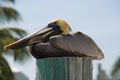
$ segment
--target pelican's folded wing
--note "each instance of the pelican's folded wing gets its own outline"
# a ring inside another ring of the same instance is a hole
[[[64,50],[68,52],[75,53],[73,54],[82,55],[80,54],[86,55],[86,56],[91,58],[92,59],[100,59],[104,58],[104,56],[101,50],[100,49],[92,39],[88,36],[80,32],[75,32],[77,33],[74,33],[66,35],[60,35],[54,36],[50,38],[50,44],[56,48],[58,48],[62,50]]]

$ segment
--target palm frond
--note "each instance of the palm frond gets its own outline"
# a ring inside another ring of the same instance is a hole
[[[1,38],[4,38],[2,39],[7,38],[7,39],[10,38],[16,40],[18,35],[19,38],[18,39],[22,38],[23,37],[27,35],[25,34],[27,34],[25,30],[19,28],[11,27],[9,28],[0,28],[0,34]]]
[[[5,80],[14,80],[14,77],[12,72],[9,66],[9,65],[5,59],[1,56],[0,57],[0,73],[1,71],[0,78],[1,78]]]
[[[1,74],[0,75],[0,80],[7,80],[6,76]]]
[[[1,6],[0,9],[0,23],[3,23],[12,21],[16,21],[21,20],[20,14],[14,9],[9,7],[5,7]]]
[[[24,38],[23,37],[27,35],[25,34],[27,34],[25,30],[13,27],[7,29],[10,30],[14,32],[16,34],[20,36],[20,38]]]
[[[24,48],[20,49],[14,50],[14,60],[20,62],[22,62],[26,60],[30,57],[29,52],[28,53],[27,48]]]
[[[17,28],[12,28],[14,27],[10,28],[4,28],[0,29],[0,37],[1,35],[0,42],[0,53],[3,53],[11,55],[15,58],[13,59],[20,62],[21,61],[25,61],[23,60],[28,59],[29,55],[28,50],[27,52],[26,48],[23,48],[15,50],[6,50],[6,51],[2,48],[7,44],[9,44],[17,40],[22,38],[27,34],[25,30]]]
[[[113,76],[119,72],[120,68],[120,56],[115,63],[112,70],[111,75]]]
[[[15,3],[15,0],[2,0],[0,1],[8,2]]]

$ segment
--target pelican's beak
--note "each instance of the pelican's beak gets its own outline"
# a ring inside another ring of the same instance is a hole
[[[29,35],[26,37],[17,41],[7,45],[3,48],[6,50],[7,49],[16,49],[24,47],[32,44],[41,42],[43,38],[45,38],[49,35],[53,33],[54,31],[52,27],[46,27],[42,29],[30,35]]]

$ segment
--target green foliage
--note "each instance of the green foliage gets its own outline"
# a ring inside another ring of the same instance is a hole
[[[20,14],[14,9],[9,7],[1,6],[0,7],[0,23],[3,23],[12,21],[16,21],[20,19],[21,19]]]
[[[5,45],[13,42],[19,39],[20,39],[26,35],[26,31],[22,29],[11,27],[13,28],[0,28],[0,80],[14,80],[14,77],[12,72],[9,66],[9,65],[5,59],[4,60],[3,54],[7,54],[8,55],[13,56],[14,60],[18,61],[21,62],[19,61],[24,61],[24,60],[29,58],[26,58],[30,56],[29,55],[26,49],[27,48],[24,48],[16,50],[6,50],[6,51],[3,49]],[[19,12],[14,9],[10,7],[5,6],[1,4],[0,5],[0,24],[3,24],[7,22],[8,23],[12,21],[16,21],[21,20],[21,18]],[[8,3],[6,2],[11,3],[15,3],[15,0],[0,0],[0,3]]]
[[[120,71],[120,56],[115,63],[112,70],[111,75],[114,76]]]
[[[16,50],[6,50],[6,52],[3,48],[5,45],[13,42],[23,37],[27,34],[26,31],[18,28],[1,28],[0,31],[0,80],[15,80],[13,78],[13,74],[7,62],[3,57],[2,55],[5,54],[13,56],[14,60],[19,61],[20,62],[21,60],[21,62],[25,60],[25,59],[29,59],[26,57],[29,57],[29,55],[26,49],[27,48],[24,48]]]
[[[19,49],[15,50],[6,50],[6,52],[3,48],[5,45],[13,42],[17,40],[22,38],[23,37],[27,34],[26,31],[18,28],[3,28],[1,29],[0,30],[0,37],[1,35],[0,41],[1,45],[0,43],[0,53],[9,54],[10,55],[11,54],[14,58],[14,60],[23,61],[27,58],[25,57],[29,57],[29,55],[26,49],[26,48]]]
[[[6,22],[16,21],[21,20],[21,16],[20,16],[19,12],[14,9],[10,7],[5,6],[1,4],[0,5],[0,25],[2,22],[2,24]],[[1,2],[5,3],[10,2],[11,3],[15,3],[15,0],[0,0],[0,3],[3,3]]]
[[[16,38],[16,36],[19,36],[21,38],[25,36],[27,34],[25,30],[13,27],[9,27],[11,28],[0,28],[0,37],[5,39],[8,38]],[[15,34],[15,35],[14,36],[14,34]]]
[[[0,1],[9,2],[14,3],[16,1],[14,0],[2,0]]]
[[[1,55],[0,57],[0,80],[13,80],[14,78],[14,77],[8,63],[7,62]],[[8,76],[5,76],[6,75]]]

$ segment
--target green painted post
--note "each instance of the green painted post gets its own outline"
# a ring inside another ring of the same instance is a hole
[[[55,58],[50,58],[38,59],[36,62],[36,79],[34,80],[92,80],[92,61],[90,59],[81,57],[53,57]]]

